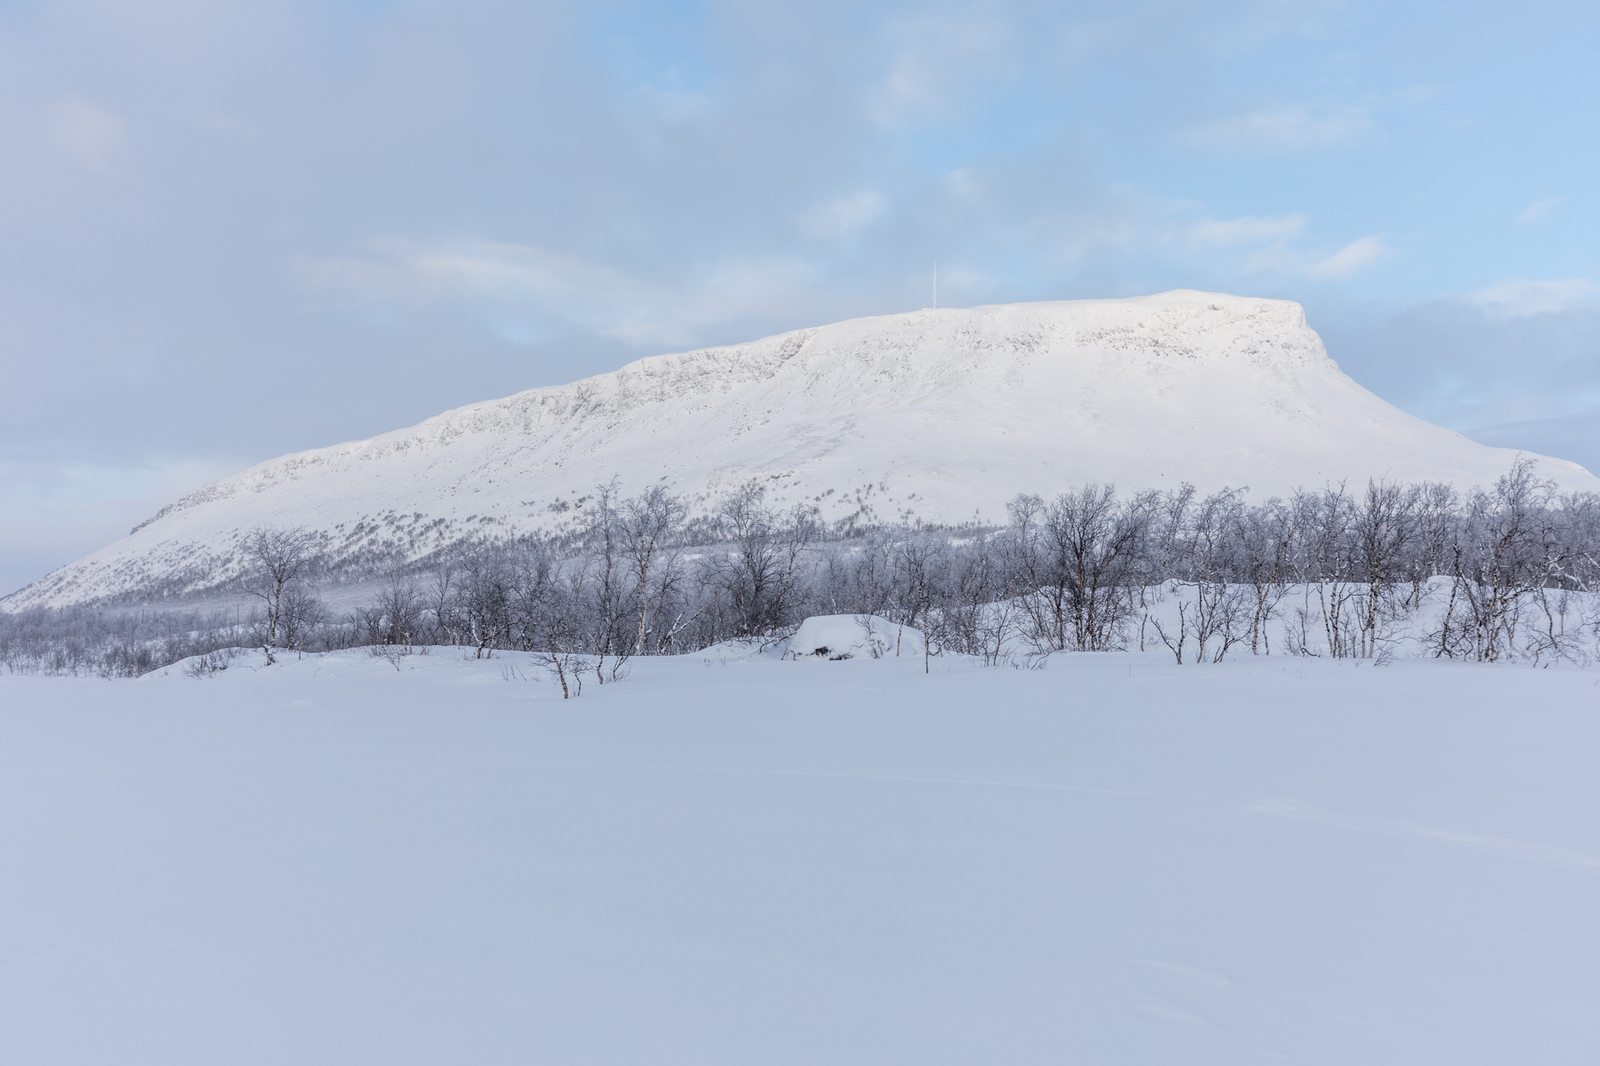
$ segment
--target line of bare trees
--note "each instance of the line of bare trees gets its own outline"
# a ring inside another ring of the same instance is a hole
[[[1119,496],[1110,486],[1088,485],[1052,498],[1018,496],[1001,529],[884,528],[832,538],[812,510],[771,510],[755,485],[732,492],[694,538],[685,534],[685,505],[659,488],[628,499],[602,488],[587,515],[587,536],[575,545],[542,540],[469,547],[424,573],[393,576],[360,617],[364,641],[392,644],[423,642],[465,645],[486,656],[501,648],[570,649],[603,665],[633,656],[694,651],[728,639],[779,640],[810,614],[873,614],[923,630],[937,649],[997,660],[1015,649],[1100,651],[1165,644],[1182,661],[1215,661],[1234,650],[1377,658],[1393,646],[1406,622],[1427,621],[1427,652],[1455,659],[1575,657],[1596,637],[1593,601],[1573,594],[1600,591],[1600,497],[1560,494],[1525,460],[1493,486],[1461,494],[1447,485],[1371,482],[1360,492],[1337,485],[1252,505],[1235,490],[1202,497],[1191,488]]]
[[[254,530],[245,541],[246,590],[260,607],[231,638],[276,654],[285,649],[463,647],[482,658],[510,648],[537,653],[567,690],[617,679],[633,656],[691,653],[728,640],[778,642],[809,614],[873,614],[924,631],[933,651],[974,655],[992,664],[1017,654],[1166,647],[1179,662],[1215,662],[1232,652],[1380,659],[1408,640],[1412,653],[1472,661],[1586,659],[1599,642],[1600,496],[1559,493],[1524,459],[1492,486],[1462,493],[1447,485],[1371,482],[1360,491],[1337,485],[1252,505],[1236,490],[1202,496],[1191,488],[1120,495],[1107,485],[1087,485],[1049,499],[1024,495],[1012,501],[1006,526],[962,529],[896,527],[832,534],[811,508],[772,508],[756,484],[729,493],[710,515],[690,520],[685,502],[659,487],[626,497],[613,485],[600,487],[584,514],[580,534],[467,544],[417,566],[382,575],[355,609],[336,617],[311,588],[318,539],[302,530]]]

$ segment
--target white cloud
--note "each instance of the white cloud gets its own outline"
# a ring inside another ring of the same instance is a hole
[[[1204,123],[1192,127],[1181,136],[1183,143],[1193,147],[1230,151],[1270,154],[1323,150],[1338,147],[1362,139],[1376,130],[1370,105],[1337,107],[1318,112],[1299,104],[1266,109],[1248,114]]]
[[[329,258],[302,263],[295,273],[305,286],[377,303],[455,302],[475,307],[495,333],[521,343],[540,337],[541,329],[527,317],[563,320],[599,335],[637,345],[693,345],[705,329],[753,317],[792,314],[797,301],[816,289],[817,271],[806,263],[778,258],[727,260],[710,274],[669,285],[640,279],[619,270],[541,248],[517,244],[481,242],[420,248],[401,242],[387,242],[366,258]]]
[[[951,202],[974,208],[983,206],[987,199],[985,186],[978,173],[970,168],[960,168],[949,172],[942,177],[941,184],[945,194]]]
[[[1305,271],[1306,275],[1314,279],[1342,279],[1350,276],[1389,254],[1389,249],[1380,236],[1372,235],[1355,240],[1331,255],[1308,266]]]
[[[1539,199],[1531,204],[1518,215],[1517,221],[1525,225],[1540,223],[1546,220],[1553,211],[1564,203],[1564,198],[1557,196],[1552,196]]]
[[[1556,281],[1510,280],[1489,285],[1467,294],[1468,299],[1491,317],[1506,320],[1561,312],[1584,306],[1600,306],[1600,286],[1585,279],[1576,278]]]
[[[1389,100],[1401,107],[1416,107],[1440,99],[1444,94],[1444,86],[1424,83],[1396,90],[1389,95]]]
[[[659,121],[673,125],[706,120],[713,115],[715,103],[713,96],[708,92],[685,84],[687,74],[682,68],[674,66],[665,71],[659,82],[641,84],[631,94],[631,100]]]
[[[929,16],[896,24],[891,29],[893,56],[888,74],[868,92],[867,111],[877,121],[887,126],[915,114],[938,114],[959,110],[960,91],[975,78],[993,74],[1001,67],[1000,60],[1012,42],[1008,28],[993,20],[958,19]]]
[[[1301,212],[1280,217],[1252,216],[1223,220],[1205,218],[1188,224],[1174,234],[1180,242],[1186,241],[1192,254],[1199,254],[1213,271],[1227,262],[1244,276],[1273,275],[1281,277],[1303,277],[1320,280],[1346,278],[1389,254],[1389,248],[1378,234],[1360,238],[1327,256],[1308,252],[1301,246],[1309,228],[1309,218]]]
[[[1380,112],[1415,109],[1440,99],[1446,91],[1442,85],[1420,84],[1385,93],[1368,93],[1353,104],[1338,104],[1328,101],[1310,105],[1295,103],[1266,107],[1245,114],[1216,119],[1189,127],[1180,137],[1181,142],[1191,147],[1251,154],[1278,154],[1329,150],[1371,139],[1381,133],[1376,119]]]
[[[1297,213],[1281,218],[1249,216],[1231,220],[1204,220],[1193,225],[1189,231],[1190,238],[1199,243],[1219,247],[1228,247],[1241,244],[1278,243],[1303,235],[1306,225],[1306,216]]]
[[[804,219],[805,228],[814,235],[828,239],[836,239],[849,236],[881,215],[885,204],[883,196],[875,190],[868,189],[852,194],[841,195],[820,203],[807,212]]]
[[[81,165],[102,174],[110,173],[117,158],[126,149],[127,135],[124,123],[110,111],[88,100],[80,98],[64,98],[49,106],[47,117],[50,134],[58,148]]]

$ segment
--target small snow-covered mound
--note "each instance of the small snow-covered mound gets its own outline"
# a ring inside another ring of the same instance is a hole
[[[831,660],[858,658],[920,657],[926,653],[925,636],[918,630],[900,625],[876,615],[828,615],[810,617],[803,622],[789,644],[784,659],[817,658]]]

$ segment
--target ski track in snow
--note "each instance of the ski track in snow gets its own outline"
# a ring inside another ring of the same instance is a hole
[[[1275,797],[1252,802],[1246,809],[1264,815],[1331,826],[1355,832],[1394,837],[1410,837],[1499,857],[1561,869],[1587,873],[1600,872],[1600,859],[1574,852],[1530,842],[1442,830],[1412,823],[1358,816],[1326,810],[1294,799]]]

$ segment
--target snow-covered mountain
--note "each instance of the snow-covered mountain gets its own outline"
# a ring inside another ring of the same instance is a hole
[[[464,407],[371,439],[285,456],[214,483],[173,503],[123,539],[1,601],[7,609],[76,603],[158,587],[168,592],[209,587],[232,571],[236,540],[254,525],[302,525],[327,533],[333,561],[376,551],[412,558],[474,534],[504,535],[558,524],[599,483],[618,477],[624,495],[661,483],[709,508],[716,495],[756,478],[774,505],[813,503],[830,522],[1002,520],[1006,501],[1021,491],[1048,495],[1084,481],[1110,481],[1126,488],[1249,486],[1253,499],[1342,479],[1360,484],[1370,476],[1487,485],[1507,470],[1516,453],[1483,445],[1399,411],[1341,373],[1295,303],[1178,290],[1150,297],[927,310],[796,331],[746,344],[642,359],[609,374]],[[1538,471],[1571,489],[1600,490],[1600,480],[1570,461],[1542,459]]]

